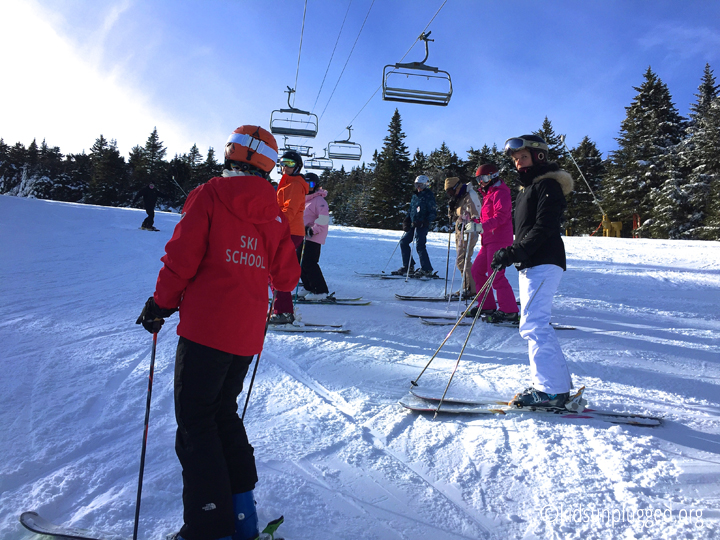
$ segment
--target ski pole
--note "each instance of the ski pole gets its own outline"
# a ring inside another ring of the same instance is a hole
[[[414,386],[418,386],[418,382],[442,348],[470,310],[472,306],[481,294],[485,292],[489,287],[490,281],[487,281],[479,291],[478,291],[473,300],[455,324],[428,362],[416,379],[410,382]],[[494,273],[492,277],[494,280]]]
[[[458,298],[458,306],[457,313],[459,316],[460,307],[462,300],[462,296],[467,287],[467,282],[466,284],[467,276],[466,278],[468,260],[469,256],[470,241],[470,237],[471,233],[468,231],[466,240],[465,251],[465,255],[462,274],[462,280],[461,291]]]
[[[456,371],[459,365],[460,360],[463,354],[475,325],[480,316],[481,310],[478,308],[458,357],[448,382],[436,409],[433,418],[434,420],[437,415],[443,402]],[[488,294],[491,290],[491,286],[499,270],[494,270],[488,281],[485,283],[488,285],[485,291],[481,305],[483,306]]]
[[[301,268],[301,278],[296,286],[295,292],[293,298],[293,307],[294,307],[297,301],[300,282],[302,281],[302,266],[304,255],[305,245],[305,241],[306,243],[305,237],[303,237],[303,241],[299,263]]]
[[[590,185],[576,161],[570,150],[565,142],[565,135],[561,135],[560,138],[562,143],[568,152],[568,154],[575,165],[588,188],[590,193],[593,198],[595,203],[599,208],[604,216],[606,215],[605,212],[596,196],[595,195]]]
[[[447,287],[448,283],[449,267],[449,263],[451,244],[451,240],[453,229],[454,229],[452,220],[451,218],[449,226],[450,227],[449,232],[448,240],[447,259],[446,266],[445,289],[445,295],[447,298],[448,292]]]
[[[251,393],[258,368],[260,358],[262,350],[257,356],[255,365],[248,390],[242,414],[241,421],[244,421],[244,417],[248,406]],[[276,291],[273,291],[272,301],[271,302],[266,320],[263,341],[263,347],[264,345],[264,341],[267,334],[270,321],[274,308],[274,304],[276,299]]]
[[[411,265],[414,261],[412,252],[411,248],[410,259],[407,269],[405,282],[407,283],[407,282],[409,278]],[[417,252],[416,245],[416,229],[414,229],[413,234],[413,247],[415,248],[415,252]]]
[[[187,198],[187,194],[182,188],[176,181],[174,176],[173,174],[172,179],[175,184]]]
[[[397,244],[396,244],[394,249],[391,255],[381,273],[385,273],[385,271],[387,267],[391,261],[399,245],[402,240],[402,235],[401,237]]]
[[[153,379],[156,354],[157,338],[157,331],[153,335],[153,340],[148,385],[146,408],[142,446],[136,504],[135,517],[133,536],[133,540],[137,540],[137,535],[139,523],[139,518],[141,498],[144,469],[148,431]]]

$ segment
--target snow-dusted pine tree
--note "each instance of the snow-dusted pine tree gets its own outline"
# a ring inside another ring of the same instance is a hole
[[[397,229],[401,227],[405,205],[409,199],[412,188],[412,181],[409,176],[410,161],[408,149],[404,142],[406,136],[402,130],[400,113],[396,108],[388,128],[388,134],[385,138],[383,147],[377,158],[374,178],[369,196],[369,206],[367,210],[367,226],[380,228]]]
[[[592,189],[592,193],[570,159],[567,159],[566,169],[575,178],[574,189],[567,197],[566,227],[572,235],[591,234],[598,228],[602,219],[602,211],[596,203],[593,194],[597,197],[600,190],[602,179],[606,172],[606,165],[600,152],[592,141],[586,135],[577,147],[571,149],[572,155],[585,178]]]
[[[666,180],[675,178],[677,173],[671,154],[676,151],[676,147],[683,137],[686,123],[673,104],[668,88],[649,66],[644,75],[644,83],[639,87],[634,87],[638,93],[630,106],[626,108],[626,117],[621,125],[620,136],[616,138],[620,148],[611,153],[608,175],[604,178],[602,193],[603,206],[612,221],[622,221],[626,224],[624,231],[628,230],[634,214],[639,215],[641,226],[637,232],[648,234],[654,220],[658,218],[653,197]]]

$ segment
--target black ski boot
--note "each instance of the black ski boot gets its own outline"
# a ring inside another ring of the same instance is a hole
[[[564,410],[565,405],[569,397],[569,393],[549,394],[530,387],[515,395],[508,405],[520,408],[526,407],[533,408],[540,408]]]

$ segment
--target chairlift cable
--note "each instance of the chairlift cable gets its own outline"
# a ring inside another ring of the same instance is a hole
[[[349,126],[353,124],[355,119],[359,116],[364,109],[374,97],[381,89],[383,85],[377,86],[377,88],[366,102],[358,112],[352,119],[349,123]],[[443,0],[443,2],[423,30],[420,35],[424,34],[429,27],[440,12],[443,8],[447,2],[447,0]],[[404,55],[401,57],[400,61],[401,63],[410,52],[416,43],[421,39],[419,35]],[[344,130],[343,130],[336,136],[340,136]]]
[[[300,42],[298,56],[296,72],[295,84],[294,89],[297,90],[298,84],[299,71],[301,54],[303,38],[307,6],[307,0],[305,0],[301,30]],[[293,95],[293,108],[295,103],[295,95]]]
[[[371,11],[373,6],[374,6],[375,0],[373,0],[367,13],[351,50],[336,83],[323,111],[320,116],[321,120],[331,100],[340,81],[352,54],[357,43]]]
[[[334,57],[335,52],[346,21],[349,10],[352,4],[352,0],[350,0],[339,32],[329,61],[315,101],[310,111],[314,111],[318,101],[331,64]]]

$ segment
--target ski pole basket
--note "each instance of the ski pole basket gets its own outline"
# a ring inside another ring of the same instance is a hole
[[[425,58],[420,62],[389,64],[384,67],[382,84],[383,100],[430,105],[443,106],[448,105],[453,92],[450,74],[446,71],[425,64],[429,54],[428,42],[433,40],[428,39],[430,32],[424,33],[417,39],[425,41]]]
[[[331,159],[359,161],[362,156],[362,149],[360,144],[350,141],[351,130],[352,126],[345,128],[349,131],[347,140],[333,141],[328,144],[326,155]]]
[[[290,103],[290,95],[296,91],[288,86],[288,108],[276,110],[271,113],[270,126],[270,131],[275,135],[280,135],[311,138],[317,137],[318,129],[318,118],[315,114],[293,107]]]

